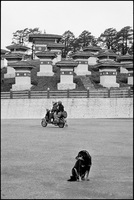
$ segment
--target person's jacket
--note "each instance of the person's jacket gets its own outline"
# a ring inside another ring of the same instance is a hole
[[[55,112],[58,110],[58,106],[56,102],[53,106],[52,110],[50,111]]]
[[[63,112],[64,110],[64,106],[61,104],[59,104],[58,108],[58,112]]]

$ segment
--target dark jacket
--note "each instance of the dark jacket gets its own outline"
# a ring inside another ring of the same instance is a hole
[[[63,112],[64,110],[64,106],[61,104],[59,104],[58,107],[58,112]]]
[[[53,106],[52,110],[50,111],[54,112],[58,111],[58,107],[57,103],[54,103]]]

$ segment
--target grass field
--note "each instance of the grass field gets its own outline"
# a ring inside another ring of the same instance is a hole
[[[68,119],[68,127],[60,128],[50,125],[44,128],[40,125],[41,119],[35,120],[1,120],[1,199],[133,199],[133,119]],[[85,149],[91,154],[93,164],[89,175],[90,181],[74,182],[67,182],[71,174],[71,170],[75,162],[75,157],[80,150]]]

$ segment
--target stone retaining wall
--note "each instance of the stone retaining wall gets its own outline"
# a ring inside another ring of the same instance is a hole
[[[46,111],[46,107],[48,109],[52,107],[52,101],[56,101],[61,100],[68,114],[68,118],[133,118],[133,98],[81,98],[65,98],[61,99],[2,99],[1,102],[1,119],[37,119],[41,119],[44,115]]]

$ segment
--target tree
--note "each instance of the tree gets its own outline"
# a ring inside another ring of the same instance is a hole
[[[70,46],[72,50],[72,52],[75,52],[79,50],[81,46],[79,42],[79,39],[77,38],[75,38],[71,41]]]
[[[129,51],[130,46],[133,46],[131,45],[133,42],[132,43],[133,39],[133,31],[131,27],[129,26],[125,26],[127,27],[122,28],[117,34],[116,38],[120,46],[121,53],[124,55],[125,54]]]
[[[107,48],[110,49],[110,48],[113,49],[115,41],[116,41],[116,36],[117,32],[116,29],[112,28],[109,28],[105,30],[104,33],[102,33],[98,39],[98,42],[103,42],[104,46],[105,44]]]
[[[38,30],[40,29],[38,28],[32,28],[34,29],[30,28],[26,28],[22,30],[17,30],[17,31],[13,33],[12,44],[22,44],[22,45],[29,42],[28,41],[29,34],[39,34],[42,32]]]
[[[84,47],[85,47],[89,45],[90,44],[91,44],[92,39],[93,41],[93,36],[90,34],[92,33],[86,30],[85,30],[79,35],[78,40],[79,38],[79,42],[83,48]]]
[[[71,45],[72,42],[75,38],[74,34],[69,30],[67,32],[66,30],[62,36],[61,42],[66,45],[65,46],[65,47],[63,51],[63,57],[66,57],[67,53],[72,50]]]
[[[133,42],[130,42],[130,47],[128,49],[128,53],[132,55],[133,55]]]
[[[95,46],[99,45],[98,44],[98,39],[93,36],[92,36],[91,40],[90,45]]]

